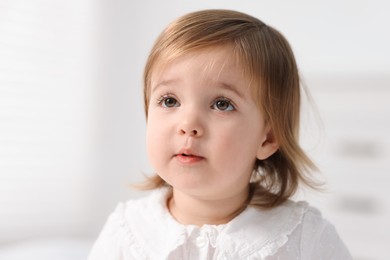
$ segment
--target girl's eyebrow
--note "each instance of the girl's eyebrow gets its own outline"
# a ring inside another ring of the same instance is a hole
[[[235,93],[237,96],[243,99],[244,99],[244,96],[242,92],[234,85],[223,82],[217,82],[217,84],[220,88],[228,90]]]
[[[242,92],[234,85],[221,81],[217,81],[211,84],[214,85],[220,88],[230,91],[234,93],[240,98],[244,99],[244,96]],[[179,81],[179,80],[174,78],[172,79],[163,80],[152,87],[152,92],[159,88],[159,87],[173,85]]]
[[[156,85],[152,86],[151,92],[152,90],[152,92],[159,88],[159,87],[171,85],[177,82],[179,80],[177,79],[166,79],[168,80],[163,80],[157,83]]]

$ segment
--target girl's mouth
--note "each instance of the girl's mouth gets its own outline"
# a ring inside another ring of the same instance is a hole
[[[174,157],[181,163],[186,164],[192,164],[197,163],[203,160],[205,158],[203,157],[191,154],[181,153],[182,154],[178,154]]]

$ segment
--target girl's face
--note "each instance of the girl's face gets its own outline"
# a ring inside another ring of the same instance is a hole
[[[245,77],[230,48],[226,47],[206,49],[190,53],[178,58],[162,68],[158,68],[153,71],[151,78],[151,92],[148,111],[147,134],[147,145],[149,159],[157,174],[175,189],[192,196],[208,199],[221,199],[246,193],[256,159],[264,159],[271,155],[277,149],[277,145],[272,139],[272,134],[261,113],[251,95],[249,80]]]

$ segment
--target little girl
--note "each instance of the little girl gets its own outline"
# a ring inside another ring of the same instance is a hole
[[[253,17],[236,11],[220,10],[206,10],[188,14],[171,23],[161,34],[152,49],[145,68],[144,79],[144,98],[147,121],[147,145],[149,159],[157,174],[149,178],[142,187],[153,190],[148,196],[120,204],[110,216],[92,250],[89,259],[262,259],[351,259],[351,256],[331,224],[322,218],[320,212],[304,202],[294,202],[290,199],[301,182],[315,188],[315,183],[307,172],[316,168],[298,144],[300,104],[300,82],[296,63],[291,49],[285,38],[276,30]]]

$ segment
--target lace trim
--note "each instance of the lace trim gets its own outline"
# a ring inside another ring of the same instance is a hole
[[[167,221],[167,226],[172,226],[171,222],[173,222],[172,218],[167,210],[163,207],[159,207],[159,205],[163,205],[165,202],[167,194],[167,190],[163,188],[164,189],[157,190],[148,196],[140,199],[140,200],[131,200],[125,203],[119,204],[118,209],[116,215],[117,220],[120,224],[123,231],[120,231],[123,233],[126,240],[126,246],[130,254],[136,258],[134,259],[154,259],[151,255],[147,253],[145,246],[138,240],[134,234],[138,234],[143,232],[138,225],[131,225],[126,218],[126,212],[130,209],[131,212],[139,216],[139,214],[144,215],[146,208],[138,207],[141,200],[142,204],[157,206],[153,209],[153,213],[158,215],[160,219]],[[186,243],[186,238],[185,229],[180,226],[177,231],[174,243],[174,248]],[[152,214],[148,214],[148,216],[152,216]],[[142,213],[138,211],[143,211]]]
[[[265,245],[261,247],[261,249],[257,251],[253,251],[249,253],[244,256],[245,258],[250,257],[249,259],[256,259],[260,258],[262,259],[273,255],[278,252],[278,250],[288,242],[288,238],[293,232],[302,222],[303,218],[305,214],[308,210],[308,204],[305,202],[297,202],[297,204],[294,208],[292,215],[289,219],[287,223],[281,228],[286,230],[279,235],[274,238],[269,240]]]
[[[293,208],[285,224],[281,226],[282,227],[273,234],[276,234],[263,244],[260,245],[255,243],[250,246],[246,250],[233,252],[229,250],[219,255],[218,259],[228,259],[233,255],[237,255],[241,259],[262,259],[273,255],[278,252],[278,250],[288,242],[289,237],[298,226],[302,223],[304,215],[310,208],[306,202],[294,202]],[[137,259],[150,259],[150,258],[143,248],[135,238],[134,234],[130,231],[134,230],[126,220],[125,211],[126,205],[122,204],[119,204],[115,213],[115,221],[120,227],[120,229],[126,241],[124,246],[129,252],[133,256]],[[185,228],[178,235],[176,239],[176,246],[185,244],[186,240]],[[163,210],[159,212],[163,217],[172,217],[165,214],[170,214],[166,211]],[[234,244],[237,244],[237,241],[228,239]]]
[[[147,255],[144,251],[143,249],[138,243],[131,231],[131,227],[130,226],[127,222],[125,216],[125,206],[122,202],[121,204],[119,204],[115,213],[115,216],[116,220],[120,227],[120,229],[123,233],[124,239],[126,239],[125,242],[125,248],[129,250],[130,254],[136,258],[137,259],[149,259]]]

